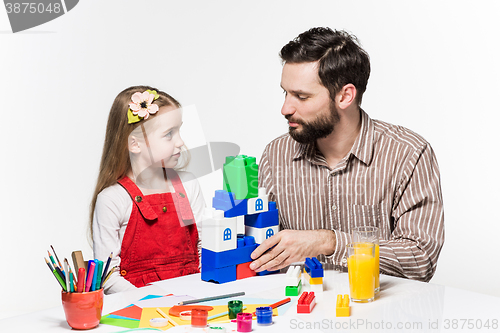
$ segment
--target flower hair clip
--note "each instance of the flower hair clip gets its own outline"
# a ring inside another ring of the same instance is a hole
[[[155,114],[159,109],[158,105],[152,104],[154,100],[159,99],[159,94],[154,90],[147,90],[143,92],[137,92],[132,95],[131,100],[132,101],[129,105],[128,114],[128,123],[130,124],[138,122],[143,119],[147,119],[150,114]]]

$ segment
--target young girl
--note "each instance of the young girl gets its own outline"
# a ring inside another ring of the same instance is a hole
[[[151,282],[199,272],[199,256],[200,242],[196,222],[200,221],[205,204],[199,184],[189,173],[172,170],[179,164],[183,143],[179,131],[182,121],[181,106],[174,98],[163,92],[149,86],[136,86],[127,89],[118,94],[111,108],[108,120],[105,140],[98,179],[91,205],[91,230],[95,258],[104,261],[113,253],[110,267],[119,266],[119,270],[113,273],[104,286],[106,293],[113,293],[143,286]]]

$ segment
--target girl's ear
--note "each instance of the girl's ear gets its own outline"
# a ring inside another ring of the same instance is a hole
[[[129,136],[128,139],[128,150],[132,153],[140,153],[141,151],[140,145],[139,142],[135,136]]]

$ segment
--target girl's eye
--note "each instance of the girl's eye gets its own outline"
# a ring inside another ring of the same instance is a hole
[[[168,132],[165,136],[167,138],[171,138],[172,136],[172,131]]]

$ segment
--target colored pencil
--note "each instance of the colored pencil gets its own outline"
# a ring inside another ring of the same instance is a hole
[[[63,283],[64,285],[64,290],[67,291],[67,287],[65,282],[65,278],[62,272],[59,267],[55,267],[55,270],[57,274]]]
[[[96,288],[97,278],[98,272],[99,260],[95,259],[94,262],[95,266],[94,268],[92,282],[91,287],[91,291],[93,291],[97,290]]]
[[[104,286],[104,285],[110,277],[113,272],[114,272],[117,267],[116,266],[114,267],[110,270],[102,283],[102,286]]]
[[[57,265],[53,257],[49,251],[47,250],[49,257],[51,261],[54,266],[54,268],[58,266]]]
[[[174,326],[178,326],[178,324],[174,321],[159,308],[156,308],[156,311],[161,315],[168,320],[168,322],[172,324]]]
[[[59,283],[63,289],[64,291],[65,287],[63,284],[63,282],[56,270],[53,268],[51,266],[49,262],[46,258],[44,258],[50,270]]]
[[[75,292],[76,291],[74,287],[74,283],[73,276],[70,266],[69,268],[69,270],[68,274],[70,278],[70,290],[71,292]]]
[[[92,284],[92,280],[94,275],[95,266],[95,262],[94,262],[90,260],[89,263],[90,268],[89,268],[87,276],[85,291],[87,292],[90,291],[90,288]]]
[[[65,272],[65,270],[64,272],[63,267],[57,255],[57,254],[54,249],[52,245],[49,246],[51,247],[54,254],[57,260],[59,266],[63,272],[64,274]]]
[[[54,270],[54,269],[50,263],[46,258],[44,258],[46,262],[46,263],[48,266],[51,272]]]
[[[82,267],[80,267],[78,273],[77,291],[78,292],[82,292],[84,291],[85,281],[85,269]]]
[[[69,267],[67,259],[65,259],[64,262],[64,269],[66,273],[65,278],[66,285],[68,293],[69,292],[71,291],[70,285],[71,287],[70,280]]]
[[[245,295],[245,292],[239,292],[237,293],[229,294],[216,296],[198,299],[191,300],[180,302],[179,301],[178,305],[183,305],[202,302],[208,301],[221,299]]]
[[[107,260],[106,265],[102,273],[101,280],[104,281],[106,277],[112,257],[113,253],[112,251]],[[103,282],[101,284],[102,287]]]

